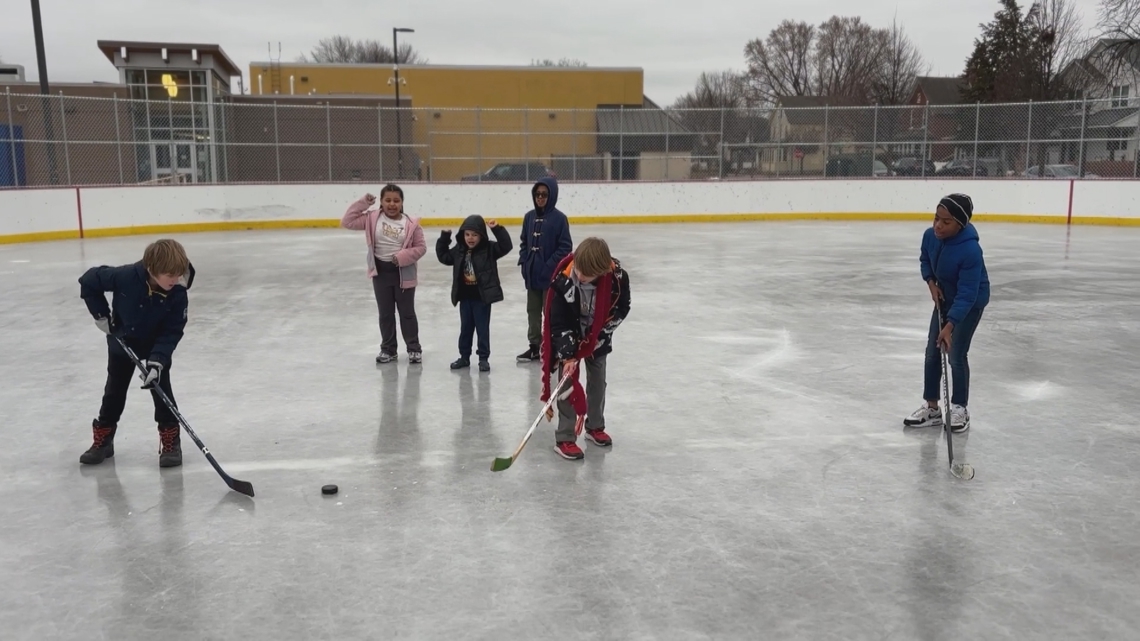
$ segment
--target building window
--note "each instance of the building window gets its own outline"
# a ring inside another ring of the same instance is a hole
[[[1111,105],[1113,108],[1126,107],[1128,106],[1130,87],[1129,85],[1119,85],[1113,87],[1111,93],[1112,101]]]
[[[1106,142],[1106,150],[1110,152],[1119,151],[1127,151],[1128,147],[1128,140],[1110,140]]]

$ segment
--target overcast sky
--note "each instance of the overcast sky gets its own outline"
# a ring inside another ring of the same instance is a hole
[[[392,26],[415,28],[416,34],[402,34],[435,64],[529,64],[533,58],[578,58],[594,66],[631,66],[645,69],[645,93],[663,106],[690,89],[701,70],[744,69],[743,48],[750,38],[763,37],[784,18],[818,24],[832,15],[858,15],[874,26],[887,26],[895,15],[926,55],[933,76],[960,74],[981,22],[988,22],[1000,4],[995,0],[799,0],[779,10],[775,1],[739,0],[583,0],[552,2],[545,0],[405,0],[399,3],[370,0],[186,0],[159,3],[152,0],[41,0],[49,80],[70,82],[117,81],[117,74],[95,45],[99,39],[218,43],[246,74],[250,62],[267,60],[269,43],[280,43],[284,60],[293,60],[323,37],[340,34],[390,43]],[[25,65],[29,80],[38,79],[30,0],[6,0],[0,28],[0,57],[5,62]],[[1087,28],[1095,27],[1097,0],[1074,0]]]

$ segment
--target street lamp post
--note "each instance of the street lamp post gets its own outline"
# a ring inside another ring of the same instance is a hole
[[[397,33],[414,33],[414,29],[406,28],[393,28],[393,63],[395,87],[397,136],[398,168],[398,173],[399,179],[403,180],[402,137],[402,129],[400,95],[400,84]]]
[[[33,27],[40,87],[41,93],[41,108],[45,132],[46,148],[48,157],[50,181],[53,185],[58,184],[59,179],[55,154],[54,135],[49,103],[47,99],[49,92],[49,87],[41,13],[39,0],[31,0],[31,7],[33,22]],[[14,137],[10,131],[9,137]],[[13,173],[17,169],[13,167]],[[14,182],[18,185],[18,180]]]

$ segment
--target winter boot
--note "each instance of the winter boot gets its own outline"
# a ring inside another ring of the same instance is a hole
[[[565,442],[558,442],[554,448],[555,452],[565,459],[572,460],[579,460],[584,458],[584,454],[577,444],[571,441]]]
[[[516,359],[517,362],[522,363],[531,362],[539,359],[540,355],[539,346],[533,344],[529,346],[528,350],[518,355]]]
[[[586,429],[586,438],[595,444],[604,447],[612,445],[612,438],[604,431],[604,427],[599,429],[594,430]]]
[[[103,425],[96,419],[92,424],[93,438],[93,444],[80,458],[81,463],[87,465],[96,465],[101,463],[106,459],[114,456],[113,440],[117,429],[115,425],[107,426]]]
[[[455,370],[467,368],[470,366],[470,360],[465,357],[461,357],[454,361],[450,365],[450,369]]]
[[[479,372],[486,372],[490,371],[490,365],[487,359],[484,358],[479,360],[478,366]]]
[[[942,423],[941,410],[937,407],[931,407],[924,405],[903,420],[905,427],[941,427]]]
[[[182,466],[182,453],[180,443],[180,427],[176,425],[174,426],[159,426],[160,446],[160,455],[159,462],[161,468]]]

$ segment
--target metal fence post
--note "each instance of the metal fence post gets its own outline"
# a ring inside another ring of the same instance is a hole
[[[664,179],[669,181],[670,173],[671,160],[670,151],[670,132],[672,120],[667,111],[665,113],[665,174]]]
[[[977,166],[980,126],[980,100],[976,104],[975,130],[974,137],[973,165],[972,176],[977,176]]]
[[[20,187],[19,167],[16,150],[15,123],[12,114],[10,87],[6,87],[6,91],[8,122],[8,137],[12,159],[13,187]]]
[[[1135,130],[1136,135],[1133,147],[1134,161],[1133,174],[1133,178],[1140,177],[1140,107],[1138,107],[1136,115],[1138,125]]]
[[[481,115],[482,111],[481,107],[476,107],[476,173],[481,177],[483,170],[482,140],[483,138],[481,120]]]
[[[827,177],[827,165],[829,157],[829,105],[825,103],[824,112],[825,119],[823,141],[824,145],[824,154],[823,158],[824,162],[823,175]]]
[[[328,166],[328,178],[329,182],[333,182],[332,153],[331,128],[331,103],[326,101],[326,124],[327,144]]]
[[[718,177],[723,178],[724,174],[724,142],[725,116],[726,108],[722,106],[720,109],[720,129],[717,148],[718,154]]]
[[[118,167],[120,184],[124,184],[124,178],[122,152],[121,135],[119,121],[119,112],[117,96],[117,91],[113,95],[113,105],[115,124],[116,146],[118,161]]]
[[[1080,135],[1080,146],[1078,164],[1078,176],[1083,178],[1085,174],[1085,142],[1087,131],[1087,115],[1088,111],[1087,96],[1082,101],[1082,115]]]
[[[1028,104],[1027,127],[1027,136],[1025,160],[1026,173],[1031,165],[1032,146],[1032,126],[1033,102],[1031,99]]]
[[[578,134],[577,125],[577,115],[578,109],[575,108],[571,110],[572,116],[572,180],[577,181],[577,158],[578,154],[577,145]]]
[[[530,162],[529,151],[529,137],[530,133],[529,126],[529,107],[524,105],[523,109],[524,121],[524,150],[523,148],[524,174],[528,182],[531,179],[529,175]]]
[[[167,143],[167,147],[171,172],[172,184],[176,179],[178,172],[177,154],[174,147],[173,128],[172,100],[167,97],[168,109],[167,134],[168,136]]]
[[[874,118],[873,128],[872,157],[871,176],[875,177],[875,163],[877,159],[878,126],[879,122],[879,103],[874,105],[873,119]]]
[[[626,105],[618,105],[618,180],[626,180],[626,175]]]
[[[276,99],[273,104],[274,136],[275,143],[276,173],[277,182],[281,183],[281,160],[279,134],[278,105]]]
[[[928,147],[929,133],[929,102],[927,101],[924,107],[923,124],[922,163],[921,161],[922,173],[922,177],[926,176],[925,170],[926,166],[925,161],[928,159],[932,160],[932,153]]]
[[[73,185],[70,163],[69,145],[66,121],[64,95],[62,91],[59,92],[60,100],[61,124],[65,156],[65,163],[68,185]]]

